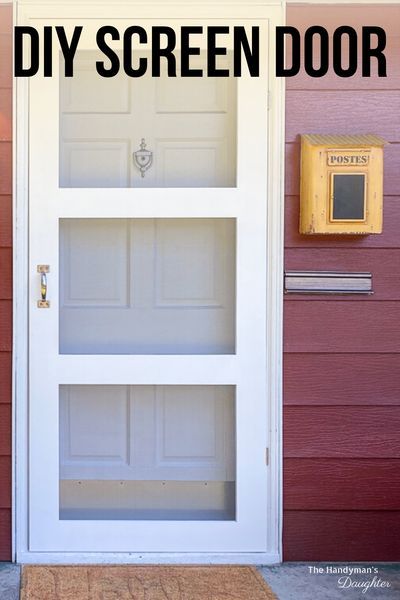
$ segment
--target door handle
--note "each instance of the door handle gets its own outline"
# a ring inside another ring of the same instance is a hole
[[[38,273],[40,273],[40,287],[41,299],[37,303],[38,308],[50,308],[50,303],[47,299],[47,292],[48,288],[47,281],[47,274],[50,270],[49,265],[38,265],[37,268]]]
[[[46,273],[42,273],[41,276],[41,297],[42,301],[46,301],[47,291],[47,278]]]

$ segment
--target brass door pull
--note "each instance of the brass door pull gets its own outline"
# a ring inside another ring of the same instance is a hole
[[[50,303],[47,299],[47,274],[50,270],[49,265],[38,265],[37,268],[38,273],[40,273],[40,287],[41,299],[37,303],[38,308],[50,308]]]
[[[47,277],[45,273],[42,273],[41,276],[41,294],[42,300],[46,300],[47,292]]]

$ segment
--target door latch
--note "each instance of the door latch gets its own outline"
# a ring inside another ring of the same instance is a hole
[[[47,299],[47,273],[49,273],[50,269],[49,265],[37,265],[37,271],[40,275],[40,287],[41,299],[37,301],[38,308],[50,308],[50,303]]]

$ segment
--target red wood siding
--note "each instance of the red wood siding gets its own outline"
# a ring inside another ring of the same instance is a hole
[[[292,458],[310,457],[327,458],[332,457],[351,458],[400,458],[399,432],[400,428],[400,410],[398,406],[390,407],[386,406],[384,410],[379,406],[351,407],[353,406],[339,407],[334,406],[326,407],[291,406],[285,408],[284,414],[285,422],[284,442],[285,446],[285,457]],[[321,466],[325,469],[324,461]]]
[[[287,458],[284,462],[287,483],[286,502],[287,510],[354,510],[397,510],[400,491],[400,472],[397,459],[377,459],[373,460],[359,459],[344,459],[327,458],[324,462],[324,470],[320,469],[319,459],[311,458],[307,459]],[[353,485],[356,480],[358,485]]]
[[[375,406],[379,397],[379,406],[400,406],[400,354],[378,354],[374,353],[354,354],[349,353],[327,354],[303,353],[286,353],[284,367],[285,406],[309,406],[337,407],[344,406]]]
[[[398,327],[400,320],[400,303],[392,301],[378,303],[368,297],[362,300],[337,300],[336,302],[320,300],[296,301],[287,301],[285,307],[285,352],[343,352],[362,353],[383,352],[396,353],[400,352],[400,339]]]
[[[303,130],[323,134],[333,132],[340,134],[350,134],[354,132],[355,124],[359,133],[371,133],[371,116],[375,125],[374,133],[380,135],[390,142],[395,142],[400,139],[400,121],[392,118],[400,112],[400,97],[397,91],[388,90],[382,91],[374,91],[364,90],[360,91],[344,90],[333,91],[329,90],[319,91],[289,90],[287,91],[286,108],[286,142],[296,142],[299,133],[298,124],[301,120]],[[306,106],[304,104],[306,92]],[[384,105],[386,110],[381,110]],[[323,92],[323,103],[321,96]]]
[[[388,557],[398,556],[399,549],[400,511],[386,511],[381,509],[376,511],[360,510],[316,510],[285,510],[284,538],[285,560],[293,560],[314,561],[318,559],[330,561],[369,561],[376,562],[380,557]]]
[[[11,371],[12,327],[12,170],[12,12],[11,5],[0,5],[0,275],[0,435],[0,560],[11,560],[11,555]]]
[[[393,266],[400,263],[400,249],[380,249],[336,248],[334,252],[329,248],[321,247],[319,248],[299,248],[286,250],[286,268],[296,270],[307,269],[328,270],[337,271],[342,269],[346,271],[373,272],[374,300],[400,300],[400,279],[397,269]],[[303,300],[308,297],[301,295],[291,296],[292,299]],[[331,296],[315,296],[316,300],[323,298],[328,301]]]
[[[364,25],[382,26],[388,34],[387,57],[388,77],[380,80],[373,69],[373,77],[364,80],[358,75],[343,80],[330,73],[322,79],[309,78],[302,70],[298,77],[287,79],[285,249],[285,265],[287,269],[355,271],[370,271],[373,275],[374,296],[289,296],[285,298],[284,331],[284,559],[308,561],[387,561],[400,559],[400,276],[400,61],[400,6],[354,6],[288,6],[288,23],[303,31],[311,25],[322,25],[330,31],[345,23],[359,29]],[[384,233],[376,236],[301,236],[298,232],[299,215],[300,133],[364,133],[378,133],[392,143],[385,149],[384,200]]]

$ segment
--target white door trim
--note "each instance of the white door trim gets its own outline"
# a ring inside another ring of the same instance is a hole
[[[15,457],[14,556],[17,561],[27,563],[42,563],[139,562],[175,562],[196,563],[200,562],[265,564],[279,562],[281,558],[282,505],[282,313],[284,170],[284,79],[275,79],[275,27],[285,23],[284,3],[272,1],[254,3],[255,19],[261,13],[270,20],[269,52],[270,94],[265,103],[268,114],[270,136],[269,140],[267,224],[267,254],[268,268],[266,276],[268,313],[267,318],[267,359],[266,372],[268,396],[269,452],[268,487],[269,491],[268,516],[269,539],[267,553],[229,554],[151,554],[32,552],[28,551],[28,441],[27,437],[28,397],[27,375],[28,359],[28,297],[27,292],[28,262],[28,82],[22,79],[15,80],[14,87],[14,296],[13,304],[14,314],[14,374],[13,381],[15,440]],[[17,6],[16,23],[21,24],[46,12],[46,17],[70,10],[55,1],[53,5],[29,2],[29,6]],[[252,11],[251,3],[239,3],[234,1],[235,8],[248,18]],[[114,17],[117,6],[107,7],[102,4],[102,10]],[[85,10],[84,3],[73,6],[74,16],[79,17],[80,10]],[[204,6],[204,15],[214,8],[207,1],[195,4]],[[226,11],[227,3],[223,1],[219,3]],[[127,8],[122,2],[119,6]]]

